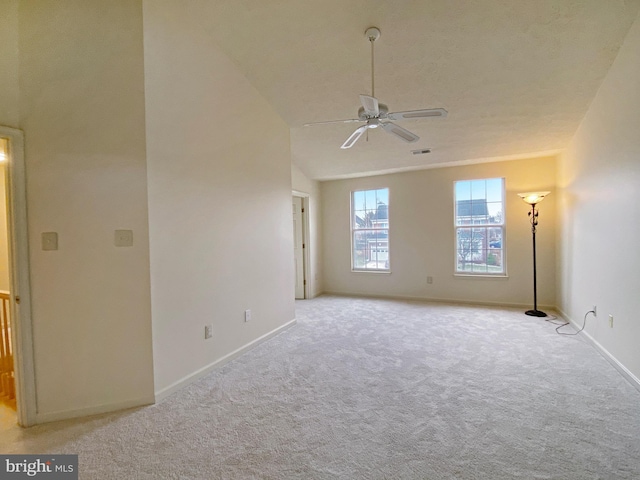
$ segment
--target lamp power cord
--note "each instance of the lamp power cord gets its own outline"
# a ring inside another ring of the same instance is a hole
[[[591,312],[595,317],[596,313],[595,310],[589,310],[589,311],[585,313],[582,326],[580,329],[574,332],[561,332],[560,329],[570,324],[570,322],[567,322],[560,325],[555,328],[556,332],[560,335],[566,335],[570,336],[577,335],[585,329],[587,317]]]

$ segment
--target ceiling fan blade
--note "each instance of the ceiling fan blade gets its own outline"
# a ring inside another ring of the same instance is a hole
[[[392,120],[413,119],[419,118],[440,117],[446,117],[448,113],[446,109],[440,108],[434,109],[428,109],[388,113],[387,118]]]
[[[325,121],[306,123],[302,125],[306,127],[308,126],[321,125],[327,124],[346,123],[358,122],[362,122],[364,120],[356,119],[347,119],[345,120],[341,120]]]
[[[396,136],[407,143],[411,143],[419,140],[419,137],[411,132],[391,122],[379,123],[383,129],[388,132]]]
[[[364,109],[364,113],[368,116],[373,117],[378,117],[380,113],[379,108],[379,104],[378,100],[374,97],[365,95],[360,95],[360,100],[362,105]]]
[[[367,129],[367,125],[363,125],[355,130],[344,143],[340,148],[343,149],[347,149],[352,147],[360,137]]]

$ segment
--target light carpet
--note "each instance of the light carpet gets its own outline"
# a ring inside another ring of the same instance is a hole
[[[640,393],[582,338],[557,336],[554,325],[516,310],[404,301],[326,296],[296,303],[297,324],[157,405],[85,419],[3,431],[0,450],[6,453],[77,453],[81,479],[640,479]]]

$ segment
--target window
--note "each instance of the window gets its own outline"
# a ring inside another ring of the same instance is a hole
[[[455,194],[455,208],[454,219],[456,231],[456,274],[505,275],[504,236],[504,178],[498,178],[488,179],[457,181],[454,186]]]
[[[360,271],[389,271],[389,214],[388,210],[389,200],[389,188],[357,191],[352,192],[351,209],[352,270]]]

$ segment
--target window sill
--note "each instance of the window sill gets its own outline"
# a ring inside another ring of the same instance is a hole
[[[391,270],[365,270],[355,269],[351,269],[352,274],[353,273],[361,273],[380,274],[391,274]]]
[[[473,278],[481,278],[485,279],[489,278],[498,279],[507,279],[509,278],[507,274],[470,274],[456,273],[455,272],[454,277]]]

